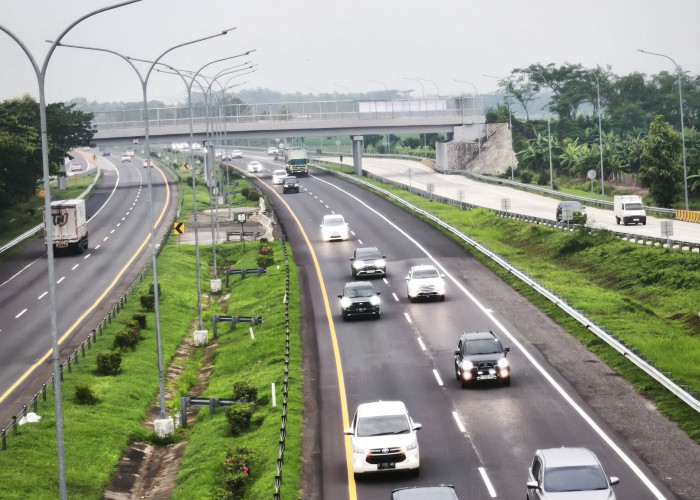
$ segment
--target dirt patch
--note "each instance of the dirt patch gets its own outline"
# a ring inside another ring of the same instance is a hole
[[[187,442],[180,442],[172,445],[159,446],[135,442],[121,459],[118,468],[103,495],[103,500],[124,500],[141,499],[168,500],[175,485],[176,476]],[[175,358],[168,368],[165,375],[165,400],[170,401],[175,393],[175,383],[185,367],[178,361],[192,357],[195,350],[192,337],[186,337],[178,348]],[[201,395],[205,389],[207,379],[213,368],[213,352],[218,345],[212,344],[207,346],[201,359],[201,367],[197,374],[197,382],[189,391],[190,395]],[[150,407],[147,418],[141,425],[150,431],[154,430],[154,420],[160,417],[160,408],[157,404]],[[195,420],[199,407],[188,407],[187,412],[188,421]]]

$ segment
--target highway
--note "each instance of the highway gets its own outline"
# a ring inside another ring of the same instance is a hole
[[[103,175],[102,181],[86,204],[90,247],[83,255],[64,255],[55,257],[57,332],[62,351],[62,361],[99,324],[150,258],[150,217],[147,188],[147,171],[142,168],[140,159],[134,158],[133,163],[113,164],[109,159],[97,156]],[[0,267],[0,336],[0,421],[4,427],[51,375],[51,340],[48,309],[49,305],[47,259],[44,241],[40,238],[27,245],[19,252],[6,259]],[[162,231],[166,212],[173,209],[175,197],[160,169],[152,169],[154,210]],[[53,192],[52,199],[59,199],[59,192]]]
[[[371,173],[404,185],[426,190],[429,183],[434,186],[434,194],[495,210],[502,210],[501,200],[505,198],[510,199],[510,212],[555,220],[556,206],[559,200],[513,188],[480,182],[458,175],[437,175],[433,169],[416,161],[390,158],[386,159],[382,158],[364,157],[362,161],[363,169]],[[648,213],[646,225],[617,225],[611,210],[588,206],[586,210],[588,217],[587,226],[645,236],[662,237],[660,224],[663,219]],[[673,220],[673,240],[700,243],[700,224]],[[339,157],[327,157],[328,161],[339,163]],[[345,163],[350,170],[352,160],[345,157]]]
[[[311,386],[307,401],[305,435],[310,446],[306,498],[387,499],[392,488],[408,485],[452,483],[462,497],[472,499],[521,498],[525,491],[527,468],[537,447],[584,446],[595,452],[609,475],[620,476],[620,484],[614,488],[619,498],[635,499],[676,498],[611,426],[579,393],[571,369],[590,386],[620,389],[612,371],[447,237],[392,204],[330,174],[316,173],[301,179],[301,192],[282,195],[279,186],[271,186],[270,174],[276,164],[264,161],[264,172],[255,176],[273,199],[285,227],[300,274],[307,381]],[[404,401],[414,420],[423,426],[419,433],[421,469],[419,478],[391,472],[355,481],[349,463],[349,441],[343,434],[358,404],[379,399]],[[480,386],[463,390],[454,378],[453,355],[460,333],[477,330],[492,330],[512,351],[509,355],[513,376],[511,387]],[[382,299],[382,318],[341,322],[337,296],[345,282],[352,280],[349,259],[355,246],[378,246],[387,257],[388,278],[372,280]],[[411,303],[407,300],[404,277],[411,265],[431,262],[443,270],[449,280],[445,302]],[[321,242],[319,224],[324,213],[343,213],[353,232],[348,242]],[[233,163],[244,168],[246,159]]]

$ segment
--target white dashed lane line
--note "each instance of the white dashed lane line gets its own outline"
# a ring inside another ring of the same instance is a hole
[[[26,308],[24,309],[15,316],[15,320],[16,319],[20,317],[26,312],[27,312],[27,309]]]
[[[452,414],[453,418],[456,422],[457,426],[461,433],[465,433],[467,431],[466,430],[459,417],[459,416],[456,411],[453,411]]]
[[[418,337],[417,340],[422,351],[427,351],[427,349],[423,341],[422,342],[422,338]]]
[[[409,324],[412,324],[412,321],[409,315],[407,314],[409,313],[404,312],[404,315],[406,319]]]
[[[37,300],[40,300],[48,294],[48,291],[43,292],[40,296],[38,296]]]
[[[496,498],[496,492],[486,473],[485,469],[483,467],[479,467],[478,469],[486,486],[491,498]]]
[[[397,293],[392,292],[392,295],[396,302],[399,302],[399,298],[398,297],[396,294]]]
[[[65,276],[63,276],[55,283],[60,284],[65,278]]]
[[[74,270],[78,268],[79,266],[79,264],[75,264],[71,269],[72,270]]]
[[[437,369],[433,369],[433,373],[439,386],[443,387],[443,383]]]

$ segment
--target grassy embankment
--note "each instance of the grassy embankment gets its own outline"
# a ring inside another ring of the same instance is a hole
[[[506,259],[510,263],[537,280],[608,331],[636,349],[681,385],[687,385],[692,392],[700,391],[700,269],[700,257],[695,253],[636,245],[621,240],[604,231],[594,232],[584,228],[573,233],[499,217],[484,209],[462,211],[458,208],[438,203],[377,182],[376,184],[440,218]],[[686,405],[551,303],[480,254],[475,256],[577,338],[611,367],[636,386],[640,393],[653,400],[662,411],[675,421],[696,441],[700,443],[700,415]]]
[[[231,287],[213,301],[207,300],[211,246],[200,246],[202,286],[205,297],[203,321],[211,336],[211,315],[263,316],[265,323],[254,328],[254,340],[250,335],[247,323],[233,329],[226,323],[219,324],[213,369],[207,380],[204,397],[231,398],[233,382],[246,380],[258,388],[259,398],[268,403],[256,409],[251,430],[239,437],[230,437],[224,408],[218,409],[213,419],[204,408],[187,430],[177,430],[175,440],[188,440],[172,498],[213,498],[222,481],[222,466],[228,449],[241,446],[255,450],[245,499],[272,498],[280,428],[285,339],[284,332],[284,263],[281,243],[273,242],[274,262],[265,276],[240,278],[232,275]],[[124,351],[120,374],[113,376],[96,376],[96,352],[111,349],[114,336],[134,314],[142,312],[138,297],[147,292],[152,277],[139,285],[127,304],[93,347],[62,383],[68,496],[77,499],[99,499],[121,456],[132,442],[158,440],[142,426],[148,408],[157,403],[158,390],[154,314],[148,313],[148,325],[134,351]],[[2,499],[57,498],[57,475],[53,392],[39,407],[40,423],[20,427],[18,436],[8,437],[8,449],[0,453],[0,481],[3,485]],[[195,329],[197,319],[194,246],[179,246],[172,237],[158,259],[158,273],[161,289],[160,311],[163,359],[166,366],[173,360],[178,344]],[[299,307],[297,273],[290,255],[290,314],[291,350],[286,446],[282,490],[282,498],[298,498],[301,472],[301,430],[303,403],[300,368]],[[217,247],[217,263],[222,270],[227,264],[243,268],[257,268],[256,259],[259,243],[243,245],[236,243]],[[202,347],[191,358],[177,361],[184,370],[178,381],[166,382],[176,391],[168,407],[179,410],[179,398],[195,383],[197,370],[201,367]],[[100,402],[94,405],[78,405],[75,400],[75,390],[78,385],[88,385]],[[270,407],[272,382],[277,386],[277,407]],[[198,202],[208,203],[208,198],[198,193]]]

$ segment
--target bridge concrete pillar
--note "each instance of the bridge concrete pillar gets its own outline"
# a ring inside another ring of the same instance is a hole
[[[353,165],[355,174],[360,175],[362,174],[362,160],[363,140],[363,136],[351,136],[352,140]]]

